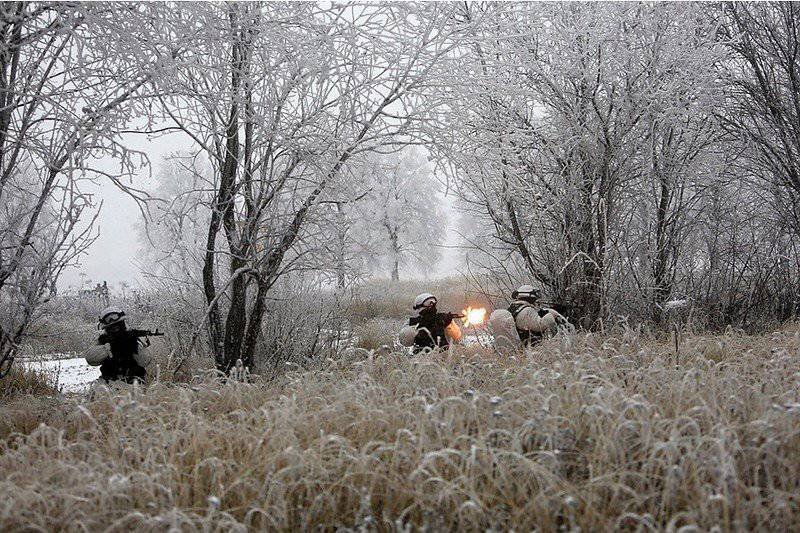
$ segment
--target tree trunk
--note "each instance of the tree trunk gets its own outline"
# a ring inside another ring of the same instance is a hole
[[[338,240],[336,254],[336,261],[337,289],[344,289],[346,285],[346,271],[347,267],[346,262],[347,230],[347,225],[345,220],[342,202],[336,202],[337,236]]]
[[[384,224],[388,234],[390,242],[390,248],[392,260],[391,279],[393,281],[399,281],[399,271],[400,249],[398,231],[397,227],[392,227],[387,221]]]
[[[245,337],[240,356],[244,367],[247,368],[252,368],[254,361],[254,353],[261,331],[261,325],[265,311],[265,301],[268,288],[268,284],[264,280],[258,279],[258,288],[250,312],[250,316]]]
[[[203,273],[205,294],[208,304],[213,307],[210,313],[210,323],[216,368],[226,373],[233,367],[239,355],[245,324],[245,282],[241,275],[232,282],[232,295],[224,330],[215,304],[216,292],[214,287],[215,239],[221,223],[224,227],[231,254],[230,273],[234,272],[244,265],[236,237],[234,202],[236,176],[239,163],[239,93],[243,60],[241,46],[237,34],[238,25],[237,8],[233,6],[228,10],[233,40],[231,66],[231,101],[227,126],[225,149],[216,201],[210,222]]]
[[[660,194],[656,217],[656,248],[653,268],[654,284],[652,308],[654,321],[659,324],[665,319],[661,306],[671,293],[671,285],[668,281],[668,271],[669,255],[667,231],[667,211],[669,206],[671,193],[669,187],[667,177],[659,172]]]

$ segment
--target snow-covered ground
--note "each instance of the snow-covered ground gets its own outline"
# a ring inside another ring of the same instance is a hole
[[[492,346],[493,339],[490,334],[484,330],[473,332],[469,331],[465,332],[462,341],[463,344],[468,345],[479,344],[483,346]]]
[[[79,392],[85,390],[89,385],[93,381],[100,377],[100,372],[99,367],[93,367],[88,365],[83,357],[73,358],[38,361],[23,361],[22,364],[27,368],[43,372],[53,377],[55,384],[56,382],[63,392]]]

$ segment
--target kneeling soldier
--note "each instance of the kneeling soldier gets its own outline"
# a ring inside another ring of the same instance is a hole
[[[146,343],[140,339],[144,336],[142,331],[127,328],[125,321],[125,314],[121,309],[112,306],[105,309],[99,317],[99,325],[104,331],[98,338],[97,345],[90,347],[85,354],[86,362],[93,366],[100,366],[101,378],[107,382],[117,380],[129,383],[144,380],[146,373],[145,368],[149,362]]]
[[[450,342],[459,342],[463,334],[454,319],[463,316],[455,313],[439,313],[436,308],[437,300],[435,296],[429,293],[422,293],[415,298],[413,309],[416,314],[409,319],[409,324],[400,331],[400,343],[405,346],[413,346],[413,354],[419,353],[424,350],[445,349],[449,346]]]

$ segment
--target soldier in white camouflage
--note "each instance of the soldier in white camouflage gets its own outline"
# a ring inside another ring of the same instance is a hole
[[[567,320],[556,310],[540,306],[539,301],[539,291],[531,285],[523,285],[511,293],[513,300],[507,309],[500,309],[493,312],[489,319],[489,325],[494,335],[496,344],[502,348],[512,348],[520,345],[527,346],[534,346],[540,342],[548,332],[555,330],[560,325],[568,325]]]
[[[451,342],[460,342],[462,333],[455,319],[464,316],[456,313],[437,312],[437,298],[431,293],[422,293],[415,298],[413,308],[414,314],[409,320],[409,324],[402,329],[399,336],[400,343],[405,346],[413,347],[412,352],[417,353],[427,350],[447,349]]]
[[[143,339],[145,331],[141,330],[129,329],[125,322],[125,313],[120,308],[112,306],[102,311],[99,317],[99,326],[104,330],[98,337],[97,344],[91,347],[86,351],[85,356],[87,363],[93,366],[100,366],[101,377],[105,382],[116,381],[123,381],[129,383],[136,381],[143,381],[146,376],[146,367],[149,362],[147,350],[148,343]]]

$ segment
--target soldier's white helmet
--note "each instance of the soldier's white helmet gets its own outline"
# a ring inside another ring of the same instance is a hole
[[[540,294],[538,289],[537,289],[531,285],[522,285],[512,292],[512,298],[519,299],[538,299]]]
[[[99,320],[100,324],[104,328],[123,321],[125,320],[125,315],[124,311],[120,308],[116,306],[109,306],[103,310],[99,316]]]
[[[414,301],[413,309],[416,310],[432,305],[436,305],[437,301],[436,297],[430,293],[422,293],[417,295]]]

